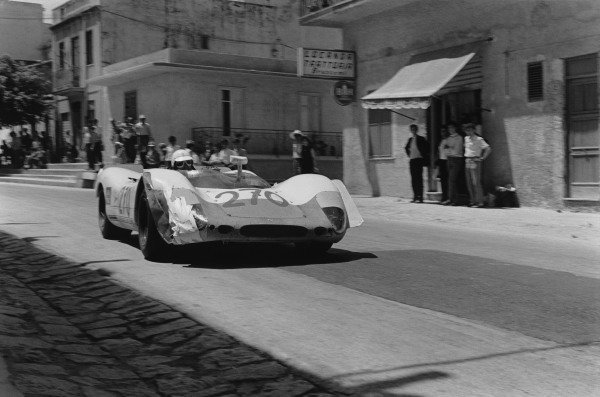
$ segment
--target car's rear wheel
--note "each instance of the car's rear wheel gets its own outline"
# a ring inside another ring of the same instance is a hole
[[[170,247],[159,234],[148,204],[145,191],[140,197],[139,208],[139,223],[138,227],[139,233],[139,244],[140,248],[146,260],[155,260],[164,258],[170,252]]]
[[[127,238],[130,235],[131,231],[126,229],[121,228],[116,226],[111,223],[106,213],[106,205],[105,200],[104,193],[105,192],[101,191],[99,196],[98,209],[98,217],[99,227],[102,235],[105,239],[109,239],[118,240]]]

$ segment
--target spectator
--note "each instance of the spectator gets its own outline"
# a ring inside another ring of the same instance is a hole
[[[121,141],[117,141],[114,143],[116,152],[114,156],[115,162],[115,163],[120,164],[124,164],[128,162],[127,154],[126,154],[124,145]]]
[[[156,150],[154,141],[149,141],[147,146],[146,157],[145,161],[146,167],[144,168],[158,168],[160,165],[161,161],[159,152]]]
[[[449,204],[454,206],[458,205],[460,200],[459,195],[459,187],[461,184],[461,180],[464,174],[463,172],[464,166],[464,146],[463,137],[458,133],[456,123],[450,122],[447,126],[448,134],[449,134],[445,141],[448,170],[448,198],[450,202]]]
[[[23,128],[20,132],[20,137],[22,150],[26,151],[24,152],[28,152],[31,150],[32,144],[32,139],[31,135],[28,134],[28,130],[27,128]]]
[[[98,125],[98,120],[94,119],[91,124],[92,142],[94,153],[94,158],[95,162],[99,162],[101,168],[104,166],[103,161],[103,154],[104,148],[101,128]]]
[[[190,140],[186,141],[186,149],[185,149],[192,158],[193,160],[193,164],[196,165],[200,165],[201,163],[200,157],[198,155],[195,150],[195,145],[194,141]]]
[[[450,204],[448,192],[448,164],[447,156],[449,147],[448,142],[448,129],[446,125],[441,126],[441,139],[438,150],[439,155],[438,159],[436,163],[438,170],[438,175],[440,179],[442,192],[442,197],[441,202],[444,206]]]
[[[177,140],[175,136],[171,135],[170,137],[169,135],[168,142],[169,142],[166,148],[165,161],[168,165],[172,162],[172,158],[173,154],[175,151],[180,149],[180,147],[176,144]]]
[[[88,127],[83,127],[83,131],[82,144],[81,150],[85,150],[89,170],[95,170],[95,163],[94,150],[92,136]]]
[[[121,130],[120,139],[123,145],[124,150],[127,163],[132,163],[135,161],[136,153],[136,140],[132,124],[128,123],[121,123],[120,128]]]
[[[139,115],[139,121],[134,128],[137,139],[137,143],[138,147],[137,150],[141,160],[143,166],[146,168],[145,159],[146,159],[145,155],[147,150],[147,144],[152,138],[151,130],[150,126],[146,121],[146,115]]]
[[[476,206],[480,208],[484,207],[483,190],[481,176],[481,169],[482,161],[488,157],[492,149],[483,138],[475,133],[475,125],[471,123],[467,123],[462,127],[466,134],[464,139],[465,157],[465,170],[468,190],[469,190],[470,201],[469,206]]]
[[[21,142],[21,138],[13,130],[9,134],[11,138],[11,144],[10,144],[13,156],[12,161],[13,168],[21,168],[23,164],[22,162],[23,156],[23,151]]]
[[[413,194],[413,198],[412,203],[416,202],[423,203],[423,169],[428,163],[428,155],[429,145],[425,137],[418,135],[418,126],[415,124],[411,124],[409,128],[412,134],[412,137],[408,139],[405,149],[406,153],[409,157],[409,162],[412,186]]]
[[[118,142],[122,142],[121,134],[122,132],[121,128],[119,124],[116,120],[112,119],[110,119],[111,126],[112,128],[111,141],[113,142],[115,154],[116,155],[119,149],[116,144]]]
[[[168,165],[165,160],[167,151],[167,146],[166,144],[161,142],[158,146],[158,151],[160,156],[161,162],[161,166],[166,167],[164,166],[168,166]]]
[[[300,173],[303,174],[314,173],[318,172],[316,165],[316,156],[315,151],[309,138],[303,135],[301,139],[300,158]]]
[[[235,154],[235,152],[229,148],[229,142],[226,138],[221,141],[221,145],[222,149],[219,151],[218,156],[219,161],[226,166],[228,166],[231,164],[230,157]]]
[[[305,135],[299,130],[295,130],[289,134],[292,141],[292,162],[294,176],[302,173],[300,163],[301,157],[302,143],[302,139]]]
[[[12,148],[7,144],[6,140],[2,140],[2,146],[1,144],[0,149],[2,152],[2,156],[4,157],[3,161],[1,165],[4,165],[10,163],[12,166],[13,160]]]
[[[211,153],[210,157],[208,161],[208,165],[220,166],[224,166],[219,157],[219,155],[222,149],[222,145],[219,141],[215,146]]]

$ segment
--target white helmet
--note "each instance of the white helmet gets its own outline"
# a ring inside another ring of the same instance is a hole
[[[172,156],[171,163],[171,169],[193,169],[193,159],[185,149],[179,149],[174,152]],[[176,165],[177,162],[177,167]]]

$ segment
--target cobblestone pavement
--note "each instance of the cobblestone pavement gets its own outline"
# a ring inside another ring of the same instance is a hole
[[[285,365],[221,332],[199,323],[168,306],[119,285],[103,275],[62,258],[46,252],[8,234],[0,232],[0,351],[6,360],[12,383],[26,396],[75,396],[98,397],[123,396],[305,396],[320,397],[349,394]]]

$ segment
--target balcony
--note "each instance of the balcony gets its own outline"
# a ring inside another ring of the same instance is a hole
[[[242,145],[247,151],[249,156],[256,155],[287,156],[291,158],[292,150],[292,141],[289,135],[291,130],[244,129],[232,128],[228,135],[220,127],[197,127],[192,129],[191,135],[193,140],[201,147],[204,147],[206,142],[210,142],[212,146],[223,139],[228,139],[231,144],[237,138],[242,141]],[[343,154],[342,132],[303,131],[312,141],[317,155],[330,157],[341,158]]]
[[[54,72],[53,85],[53,93],[57,95],[68,96],[79,95],[83,93],[83,88],[81,85],[80,72],[80,68],[71,68],[69,69],[60,69]]]
[[[53,23],[59,23],[92,7],[100,5],[100,0],[70,0],[57,7],[52,10]]]
[[[340,28],[349,23],[377,14],[401,7],[420,0],[301,0],[300,19],[300,24],[306,26],[319,26]]]

